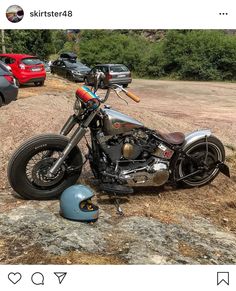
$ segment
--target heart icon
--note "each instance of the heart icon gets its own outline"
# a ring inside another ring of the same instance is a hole
[[[19,272],[15,273],[12,272],[8,274],[8,279],[14,284],[16,284],[21,280],[22,276]]]

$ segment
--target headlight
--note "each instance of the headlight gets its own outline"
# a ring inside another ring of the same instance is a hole
[[[75,103],[74,104],[74,111],[77,116],[81,114],[83,110],[82,109],[82,104],[80,100],[76,99]]]
[[[72,70],[72,72],[71,70],[72,74],[81,76],[82,74],[80,72]]]

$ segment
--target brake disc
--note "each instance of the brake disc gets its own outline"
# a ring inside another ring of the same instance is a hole
[[[35,164],[32,170],[32,177],[35,184],[39,186],[44,187],[52,186],[56,184],[63,178],[65,171],[63,168],[60,168],[56,175],[51,178],[49,178],[48,179],[47,174],[49,170],[52,166],[56,160],[56,158],[46,158],[39,161],[39,162]]]

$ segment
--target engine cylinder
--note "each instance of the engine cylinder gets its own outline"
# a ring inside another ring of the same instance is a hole
[[[123,157],[127,159],[132,159],[134,155],[134,147],[133,145],[129,143],[125,143],[123,146],[122,150],[123,154]]]

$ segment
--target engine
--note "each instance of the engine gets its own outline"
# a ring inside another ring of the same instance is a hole
[[[117,176],[120,181],[133,185],[139,184],[148,185],[162,185],[169,179],[169,160],[173,154],[173,151],[158,141],[148,130],[142,129],[136,129],[132,131],[132,136],[130,133],[114,136],[105,136],[102,132],[98,133],[97,138],[101,147],[111,161],[109,167],[109,174],[113,174]]]

